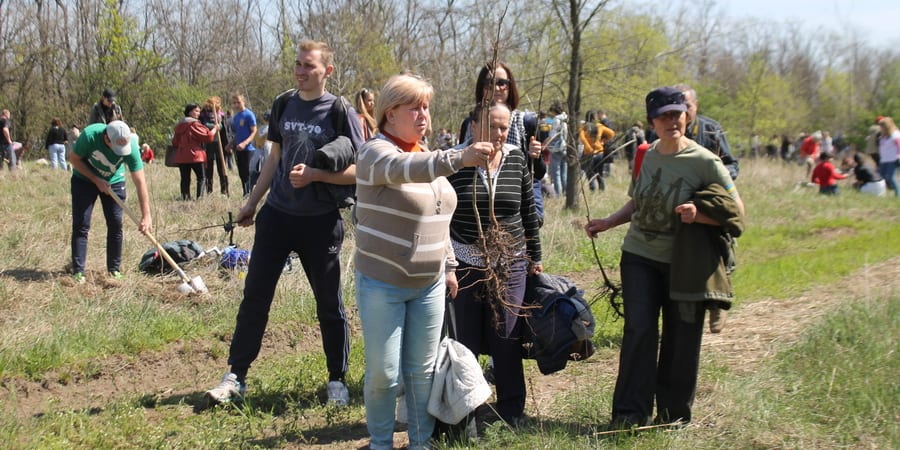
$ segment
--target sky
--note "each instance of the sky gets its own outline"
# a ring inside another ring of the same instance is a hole
[[[779,23],[804,21],[810,27],[823,27],[834,30],[846,30],[856,35],[859,39],[875,48],[900,50],[900,0],[718,0],[715,5],[727,17],[735,19],[752,18],[763,20],[771,20]]]

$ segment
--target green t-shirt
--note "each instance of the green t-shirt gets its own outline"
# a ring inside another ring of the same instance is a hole
[[[713,183],[719,184],[734,196],[738,195],[734,183],[720,158],[692,140],[689,146],[676,154],[662,155],[656,151],[657,141],[646,153],[638,175],[629,188],[629,196],[634,200],[635,211],[631,218],[630,227],[623,242],[622,250],[664,263],[671,262],[675,227],[680,218],[674,212],[676,206],[689,200],[695,192]]]
[[[107,125],[102,123],[97,123],[86,126],[74,145],[72,151],[84,161],[95,175],[105,180],[111,184],[115,184],[124,181],[125,166],[127,166],[130,172],[135,172],[143,169],[143,163],[140,158],[140,153],[135,141],[131,140],[131,153],[127,156],[120,156],[114,153],[112,149],[107,146],[103,138]],[[84,175],[73,169],[74,176],[87,180]]]

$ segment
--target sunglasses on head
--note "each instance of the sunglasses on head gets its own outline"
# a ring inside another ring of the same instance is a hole
[[[652,98],[649,103],[652,107],[662,107],[668,105],[679,104],[686,105],[688,104],[684,101],[684,97],[680,95],[671,95],[669,96]]]

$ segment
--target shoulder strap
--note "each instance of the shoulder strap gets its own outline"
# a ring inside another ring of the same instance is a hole
[[[346,130],[347,114],[347,100],[342,96],[338,96],[333,104],[329,113],[331,115],[332,123],[337,135],[344,135]]]
[[[347,100],[342,96],[338,96],[331,108],[329,112],[331,116],[333,126],[339,136],[345,133],[346,126]],[[290,89],[278,95],[274,101],[271,116],[270,124],[274,123],[278,123],[283,112],[290,97],[296,93],[296,89]]]
[[[273,104],[270,120],[269,124],[278,123],[283,112],[289,99],[296,91],[296,89],[290,89],[283,92],[277,96]]]

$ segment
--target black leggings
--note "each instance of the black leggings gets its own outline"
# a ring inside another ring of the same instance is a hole
[[[204,162],[196,162],[198,163],[183,164],[179,164],[180,178],[180,187],[182,200],[190,200],[190,184],[191,170],[196,174],[197,181],[196,196],[198,199],[202,197],[205,187]]]
[[[223,165],[224,161],[219,159],[219,142],[214,142],[206,144],[206,150],[207,160],[205,164],[206,186],[206,192],[211,194],[213,190],[213,181],[215,170],[218,167],[218,176],[220,184],[220,192],[223,194],[228,194],[228,181],[226,169]]]
[[[251,190],[250,167],[250,163],[253,156],[253,152],[244,150],[242,151],[235,151],[236,162],[243,189],[243,195],[249,194]]]

